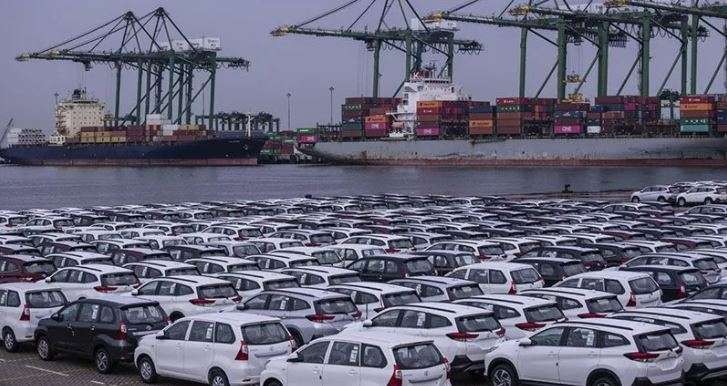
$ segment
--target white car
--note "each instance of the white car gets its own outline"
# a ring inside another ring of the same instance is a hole
[[[217,386],[228,385],[259,385],[259,376],[269,361],[278,358],[285,358],[291,353],[294,344],[288,331],[277,318],[243,313],[210,313],[183,318],[156,334],[142,338],[134,354],[134,361],[144,382],[149,383],[155,382],[158,376],[199,382]]]
[[[269,271],[243,271],[231,273],[221,273],[212,275],[215,277],[229,281],[237,291],[238,295],[242,297],[241,301],[245,301],[263,291],[279,289],[300,287],[297,279],[293,276],[281,273]]]
[[[396,386],[451,386],[448,375],[450,366],[435,345],[430,341],[417,337],[378,333],[352,333],[345,335],[337,335],[320,338],[301,348],[287,358],[271,360],[261,374],[260,384],[266,386],[295,386],[299,385],[312,386],[379,386],[383,385]]]
[[[720,203],[727,202],[727,189],[720,186],[696,186],[676,196],[676,202],[678,206],[685,206],[691,204],[703,204],[707,205],[715,203]]]
[[[425,276],[416,276],[408,278],[391,280],[387,283],[407,287],[416,290],[421,299],[426,302],[451,301],[484,294],[477,283],[467,280],[450,277],[446,277],[423,275]]]
[[[213,274],[227,272],[235,272],[253,270],[260,268],[255,261],[235,257],[223,256],[210,256],[206,257],[196,258],[186,260],[185,262],[196,266],[201,274]]]
[[[392,284],[372,282],[357,282],[328,286],[325,290],[341,293],[351,296],[357,308],[362,314],[362,319],[370,319],[389,307],[421,302],[416,290],[410,288]]]
[[[616,295],[621,303],[626,308],[637,308],[659,306],[661,302],[662,291],[650,274],[642,272],[635,272],[607,270],[609,271],[586,272],[572,276],[554,285],[553,287],[574,288],[580,288],[608,292]]]
[[[262,253],[267,253],[279,249],[294,247],[301,247],[305,245],[299,240],[288,238],[283,238],[267,237],[265,238],[256,238],[245,240],[248,242],[258,247]]]
[[[450,277],[469,280],[478,283],[483,293],[487,294],[492,293],[504,293],[515,294],[525,289],[542,288],[544,285],[544,281],[538,272],[532,266],[527,264],[495,261],[473,264],[457,268],[446,275]]]
[[[505,260],[507,256],[501,245],[497,242],[473,240],[453,240],[451,241],[447,241],[435,243],[426,249],[428,251],[438,250],[451,251],[460,251],[470,253],[481,260]]]
[[[172,276],[153,280],[145,284],[138,289],[131,292],[132,296],[150,300],[157,301],[172,321],[188,316],[205,313],[222,311],[240,302],[241,298],[229,282],[218,278],[203,276],[184,275],[180,276]]]
[[[644,188],[631,194],[631,201],[636,203],[641,202],[651,202],[655,201],[664,202],[672,201],[674,198],[677,191],[675,190],[670,190],[670,186],[666,185],[656,185]]]
[[[10,283],[0,285],[0,330],[4,348],[9,352],[16,352],[22,343],[34,341],[34,335],[39,320],[48,317],[67,303],[66,298],[60,290],[41,282],[33,283]]]
[[[186,263],[174,261],[162,260],[146,260],[136,263],[130,263],[123,265],[123,267],[132,270],[142,284],[144,284],[154,279],[171,276],[190,275],[198,275],[200,274],[196,266]]]
[[[44,281],[52,286],[61,290],[69,302],[74,301],[80,298],[97,298],[101,297],[105,294],[114,293],[118,294],[130,292],[140,283],[133,271],[123,268],[115,266],[100,264],[89,264],[59,269]]]
[[[432,340],[448,361],[455,372],[481,372],[484,357],[499,344],[503,342],[504,330],[491,311],[465,305],[446,303],[423,302],[393,307],[385,310],[375,317],[359,323],[352,323],[339,334],[344,335],[350,332],[375,334],[388,333],[413,336]]]
[[[528,336],[535,332],[558,322],[567,320],[555,301],[530,296],[503,294],[488,294],[454,301],[454,303],[485,309],[493,312],[495,317],[505,329],[505,339],[517,339]]]
[[[648,308],[639,310],[621,312],[610,316],[611,318],[641,322],[670,327],[672,333],[683,348],[684,370],[687,382],[694,384],[704,384],[724,377],[725,369],[727,369],[727,324],[722,317],[706,313],[686,310],[677,310],[673,308]]]
[[[341,268],[324,266],[310,266],[306,267],[300,267],[283,269],[279,272],[295,277],[301,286],[310,287],[324,288],[330,285],[341,284],[355,282],[360,282],[359,273],[356,271]]]
[[[683,360],[680,347],[668,327],[651,325],[644,323],[611,319],[602,319],[597,322],[566,322],[549,327],[528,338],[507,341],[497,346],[485,359],[486,373],[495,386],[514,386],[521,383],[558,384],[593,386],[643,385],[664,384],[680,384],[682,375]]]
[[[553,287],[522,291],[520,294],[526,296],[532,296],[553,301],[555,301],[565,316],[570,319],[579,318],[583,319],[598,318],[602,318],[614,312],[622,311],[623,307],[618,299],[616,295],[598,291],[573,288],[551,288]]]

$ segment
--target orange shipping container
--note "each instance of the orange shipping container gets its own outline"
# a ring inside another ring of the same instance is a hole
[[[713,110],[713,104],[709,103],[681,103],[680,108],[681,110],[686,111],[708,111]]]
[[[472,129],[476,128],[485,129],[492,129],[493,125],[493,121],[491,120],[470,120],[469,123],[469,128]]]
[[[438,108],[442,106],[443,105],[443,101],[418,101],[417,104],[417,108]]]
[[[387,123],[391,120],[391,116],[385,115],[373,115],[369,116],[366,116],[364,119],[365,123]]]

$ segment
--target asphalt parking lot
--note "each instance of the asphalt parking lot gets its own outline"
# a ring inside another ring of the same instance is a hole
[[[94,370],[92,363],[81,359],[59,356],[53,361],[48,362],[40,360],[34,351],[33,346],[26,345],[17,353],[8,353],[0,348],[0,386],[28,386],[32,385],[55,386],[62,386],[143,385],[133,365],[129,364],[118,365],[114,373],[106,375],[100,374]],[[469,379],[455,379],[454,386],[480,386],[488,384],[481,379]],[[197,385],[199,384],[171,379],[160,379],[156,385]]]

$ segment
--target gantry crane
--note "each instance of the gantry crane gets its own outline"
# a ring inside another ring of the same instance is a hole
[[[394,93],[396,95],[404,83],[409,80],[411,75],[422,68],[423,54],[430,50],[446,57],[446,67],[447,76],[452,79],[454,72],[454,56],[456,52],[465,53],[479,53],[482,49],[481,44],[473,40],[463,40],[454,38],[455,30],[430,26],[420,16],[417,10],[411,5],[410,0],[370,0],[367,5],[347,28],[336,29],[312,27],[308,25],[350,8],[361,0],[351,0],[333,9],[326,11],[320,15],[294,25],[284,25],[273,30],[271,34],[277,37],[293,34],[323,37],[346,38],[364,42],[368,50],[373,51],[373,74],[372,97],[379,98],[380,78],[380,57],[383,46],[405,53],[405,64],[404,79]],[[369,14],[377,9],[376,5],[382,5],[380,13],[376,14],[377,25],[374,31],[354,29]],[[387,17],[394,6],[400,11],[405,27],[401,28],[388,27]]]
[[[166,113],[167,119],[180,124],[183,118],[186,123],[191,123],[192,105],[205,88],[209,87],[209,127],[212,128],[215,105],[215,72],[222,67],[249,70],[250,62],[243,58],[218,56],[217,48],[208,49],[205,44],[193,43],[182,31],[162,7],[140,17],[130,11],[76,36],[37,52],[23,53],[16,57],[19,62],[33,59],[80,62],[88,72],[94,64],[106,64],[115,69],[116,75],[114,110],[114,126],[128,123],[145,124],[147,114]],[[123,69],[137,70],[137,84],[135,105],[128,114],[121,115],[121,81]],[[206,78],[195,93],[194,78],[198,72],[207,73]],[[166,91],[163,83],[165,71],[168,77]],[[173,112],[176,100],[177,106],[176,120]],[[154,105],[150,106],[153,94]]]

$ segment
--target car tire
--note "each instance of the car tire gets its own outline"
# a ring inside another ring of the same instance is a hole
[[[493,386],[517,386],[520,384],[516,373],[512,366],[503,363],[498,365],[494,367],[490,373],[489,377],[490,381]]]
[[[661,196],[660,195],[657,199],[658,202],[665,203],[667,201],[665,197]]]
[[[45,335],[40,335],[36,340],[36,352],[41,360],[46,361],[50,361],[54,359],[55,353],[53,350],[49,340]]]
[[[283,386],[283,385],[279,380],[275,379],[270,379],[265,382],[264,386]]]
[[[175,321],[184,317],[184,315],[178,312],[174,312],[169,316],[170,322],[174,323]]]
[[[710,197],[706,197],[704,201],[705,206],[706,205],[709,205],[713,203],[713,199]]]
[[[620,382],[617,380],[612,376],[607,374],[602,374],[604,375],[599,375],[595,377],[594,378],[588,385],[589,386],[620,386]]]
[[[306,344],[305,343],[300,333],[294,330],[290,333],[296,345],[296,349],[301,347]]]
[[[682,207],[686,206],[686,200],[683,198],[679,198],[677,201],[677,206]]]
[[[141,378],[144,383],[156,383],[158,376],[156,372],[154,363],[148,356],[144,355],[138,361],[137,365],[139,372]]]
[[[3,346],[7,352],[13,353],[18,351],[20,344],[18,343],[13,331],[9,328],[3,329],[2,339],[3,337]]]
[[[106,374],[110,373],[113,369],[115,364],[109,353],[107,349],[103,347],[98,347],[94,353],[94,365],[97,371],[102,374]]]
[[[632,197],[631,201],[634,203],[639,203],[640,201],[639,197],[635,196],[633,197]]]
[[[229,381],[226,375],[222,370],[218,369],[214,369],[210,371],[208,382],[210,386],[229,386]]]

